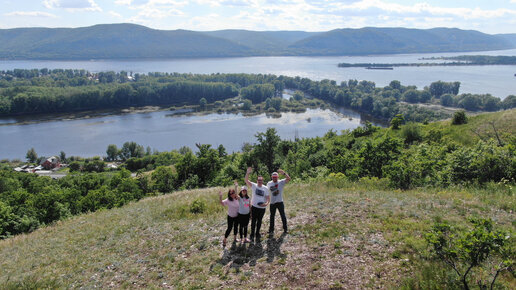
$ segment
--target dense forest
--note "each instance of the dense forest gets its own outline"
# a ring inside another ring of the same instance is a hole
[[[303,99],[318,99],[330,104],[350,108],[388,121],[398,114],[403,114],[408,121],[429,121],[452,117],[448,114],[416,104],[437,104],[447,107],[454,107],[472,111],[494,111],[516,107],[516,96],[508,96],[503,101],[488,94],[459,94],[460,83],[434,82],[421,90],[413,86],[405,86],[395,80],[383,88],[376,87],[375,82],[354,80],[344,81],[339,84],[331,80],[314,81],[306,78],[256,74],[211,74],[207,75],[195,74],[161,73],[135,74],[124,72],[107,72],[91,73],[85,70],[41,69],[26,70],[17,69],[10,71],[0,71],[0,116],[74,112],[90,110],[115,109],[149,105],[172,106],[216,104],[240,96],[243,100],[235,99],[238,110],[284,111],[299,110]],[[290,101],[281,99],[281,95],[285,88],[299,92]]]
[[[198,144],[195,152],[186,147],[168,152],[153,152],[133,142],[127,142],[120,148],[114,143],[107,147],[105,158],[66,158],[65,153],[61,154],[62,162],[68,162],[70,174],[59,180],[13,171],[7,160],[0,164],[0,238],[35,230],[42,225],[81,213],[120,206],[143,197],[183,189],[230,185],[235,180],[242,180],[247,167],[253,167],[257,173],[266,176],[281,167],[296,179],[305,182],[321,180],[334,183],[364,181],[381,182],[394,189],[406,189],[418,187],[431,187],[444,188],[452,186],[497,187],[502,191],[513,187],[516,179],[516,142],[514,127],[514,110],[507,111],[509,119],[496,122],[482,119],[483,115],[468,117],[462,112],[456,113],[451,121],[427,124],[410,123],[404,124],[403,116],[399,115],[393,120],[391,128],[381,128],[368,124],[350,131],[337,132],[329,131],[322,137],[291,140],[282,140],[272,128],[256,134],[256,143],[244,145],[241,152],[228,154],[223,145],[213,149],[210,144]],[[491,123],[493,128],[467,127],[470,120],[480,123]],[[106,169],[105,161],[117,161],[123,165],[118,169]],[[35,157],[28,151],[27,158]],[[135,178],[131,177],[131,172],[137,173]],[[464,140],[464,135],[472,135]]]

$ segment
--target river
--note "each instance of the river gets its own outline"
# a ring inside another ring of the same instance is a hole
[[[269,117],[264,114],[247,117],[237,114],[221,114],[213,113],[205,115],[175,115],[168,111],[163,111],[105,116],[84,119],[53,121],[22,125],[10,125],[0,126],[0,135],[2,139],[0,146],[0,159],[9,159],[18,158],[23,160],[28,149],[34,147],[39,156],[57,155],[62,150],[69,156],[105,156],[108,144],[114,144],[120,147],[127,141],[133,141],[146,147],[148,146],[159,151],[168,151],[185,146],[195,148],[195,143],[209,144],[217,148],[221,143],[228,152],[240,151],[244,143],[256,143],[255,133],[264,132],[270,127],[275,128],[282,139],[291,139],[309,137],[322,136],[331,129],[339,132],[346,129],[353,129],[361,125],[360,115],[351,111],[334,112],[329,110],[315,109],[309,109],[304,113],[283,113],[280,118]]]
[[[211,144],[215,147],[222,143],[229,152],[239,151],[244,142],[256,142],[255,133],[265,131],[267,127],[274,127],[283,139],[323,136],[330,129],[340,130],[357,128],[361,123],[361,115],[348,110],[337,113],[327,110],[309,110],[303,114],[284,113],[281,118],[270,118],[264,115],[249,117],[231,114],[212,114],[201,116],[171,116],[169,111],[116,115],[74,120],[60,120],[23,125],[15,124],[0,126],[0,159],[24,159],[26,151],[33,147],[39,155],[46,156],[56,155],[62,150],[69,155],[89,156],[104,155],[108,144],[115,144],[120,147],[125,141],[134,141],[144,146],[161,151],[177,149],[183,146],[195,147],[195,143]],[[404,85],[414,85],[421,89],[436,80],[461,82],[460,93],[489,93],[502,99],[511,94],[516,94],[516,66],[420,67],[397,67],[393,70],[367,70],[363,68],[338,68],[337,63],[400,63],[425,62],[422,58],[468,54],[473,55],[516,55],[516,49],[499,51],[460,53],[414,54],[326,57],[256,57],[201,59],[54,61],[0,61],[0,70],[43,68],[84,69],[92,72],[105,71],[126,71],[136,73],[160,72],[201,73],[258,73],[306,77],[314,80],[329,79],[339,82],[351,79],[374,81],[377,86],[386,86],[393,80],[398,80]],[[0,123],[13,123],[15,119],[3,119]]]

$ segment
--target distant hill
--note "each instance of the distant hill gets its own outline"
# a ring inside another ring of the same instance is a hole
[[[511,43],[515,48],[516,46],[516,33],[512,33],[514,34],[497,34],[496,36],[500,37],[506,40]]]
[[[431,52],[472,51],[506,49],[516,47],[510,35],[490,35],[474,31],[444,28],[438,28],[425,30],[400,28],[380,28],[338,29],[326,32],[225,30],[206,32],[182,30],[157,30],[134,24],[105,24],[88,27],[74,28],[21,28],[0,30],[0,59],[108,59],[218,57],[262,56],[267,55],[353,55]]]
[[[151,29],[143,26],[131,24],[108,24],[73,29],[27,28],[0,30],[0,58],[17,59],[88,59],[149,58],[177,58],[200,57],[224,57],[253,55],[252,50],[248,47],[240,45],[225,39],[210,36],[200,32],[181,30],[168,31]]]
[[[260,31],[238,30],[220,30],[218,31],[204,32],[208,35],[227,39],[239,44],[247,46],[261,52],[263,54],[289,54],[288,46],[296,42],[309,37],[321,34],[321,32],[288,31]]]
[[[352,55],[375,54],[408,53],[473,51],[507,49],[515,47],[505,39],[497,36],[485,34],[477,31],[469,31],[457,29],[443,28],[437,28],[425,30],[418,29],[396,28],[363,28],[359,29],[337,29],[301,40],[288,47],[298,54],[305,55]]]

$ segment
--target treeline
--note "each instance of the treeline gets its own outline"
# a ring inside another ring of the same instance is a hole
[[[344,131],[340,135],[333,131],[327,132],[324,137],[309,138],[296,140],[282,140],[272,128],[256,134],[256,143],[243,145],[242,152],[228,154],[223,146],[213,148],[207,144],[197,144],[197,152],[185,147],[167,152],[152,152],[133,142],[127,142],[120,149],[114,144],[109,145],[106,151],[108,160],[121,162],[122,170],[103,172],[95,169],[104,166],[104,161],[97,158],[89,160],[76,160],[77,168],[71,172],[79,172],[58,180],[14,171],[6,166],[0,170],[0,236],[4,237],[33,230],[42,225],[80,213],[119,206],[146,196],[177,190],[211,186],[228,186],[235,180],[242,180],[246,167],[253,167],[256,173],[266,176],[281,167],[296,179],[307,181],[330,182],[336,185],[363,180],[374,180],[387,184],[392,188],[405,189],[424,186],[443,187],[466,184],[480,186],[490,183],[514,184],[516,180],[516,137],[497,133],[497,141],[480,141],[474,146],[464,146],[443,135],[446,129],[428,129],[423,124],[407,124],[396,130],[398,125],[386,130],[369,124],[350,131]],[[137,172],[136,178],[131,178],[130,171]]]
[[[463,55],[461,56],[444,57],[440,57],[422,58],[425,60],[455,60],[452,62],[412,63],[338,63],[338,67],[348,68],[351,67],[362,67],[366,68],[375,67],[381,68],[390,67],[410,67],[433,66],[463,66],[486,65],[516,65],[516,56],[498,56],[476,55]]]
[[[104,72],[93,74],[83,70],[17,70],[0,72],[0,115],[71,112],[75,111],[119,108],[150,105],[199,105],[203,106],[239,96],[252,103],[243,102],[243,109],[249,109],[251,105],[265,103],[260,107],[274,108],[277,112],[289,107],[299,111],[299,98],[294,98],[288,106],[282,105],[281,96],[284,89],[298,90],[306,97],[319,99],[334,105],[347,107],[388,121],[398,114],[403,114],[407,120],[418,121],[428,121],[451,117],[447,113],[413,105],[417,103],[434,104],[457,107],[475,111],[493,111],[516,107],[515,96],[509,96],[503,101],[490,95],[459,94],[460,82],[434,82],[420,91],[414,86],[403,86],[400,82],[395,80],[383,88],[378,88],[374,82],[353,80],[344,81],[339,84],[331,80],[314,81],[307,78],[254,74],[211,74],[207,75],[191,74],[167,73],[134,74],[125,72]]]

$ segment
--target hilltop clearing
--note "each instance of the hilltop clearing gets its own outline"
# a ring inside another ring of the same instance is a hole
[[[20,288],[138,287],[189,288],[241,287],[246,288],[395,288],[413,285],[447,288],[451,286],[445,267],[430,260],[424,236],[435,221],[445,221],[462,226],[466,224],[465,219],[472,216],[481,216],[495,220],[496,227],[514,231],[515,191],[509,187],[499,187],[495,189],[463,189],[396,191],[387,190],[382,180],[366,178],[355,184],[334,176],[323,180],[316,180],[310,184],[289,184],[285,190],[286,209],[291,231],[288,235],[281,235],[278,227],[274,238],[266,237],[263,230],[268,228],[268,210],[264,220],[261,243],[249,246],[231,245],[226,249],[222,249],[221,240],[225,226],[225,211],[217,202],[217,188],[177,192],[167,195],[148,198],[119,208],[78,216],[26,234],[0,241],[0,285],[8,289]],[[515,278],[505,274],[498,279],[499,286],[509,288],[516,286]],[[195,199],[205,204],[204,213],[193,214],[190,210]]]

